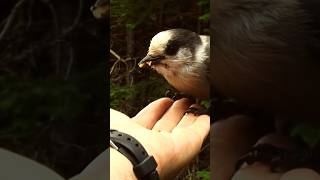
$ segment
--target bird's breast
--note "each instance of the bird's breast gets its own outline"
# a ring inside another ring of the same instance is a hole
[[[204,80],[197,77],[195,77],[191,75],[181,75],[177,73],[178,74],[165,75],[167,76],[164,75],[165,78],[168,82],[171,85],[176,89],[179,91],[197,98],[202,99],[208,99],[209,97],[210,92],[209,83]]]

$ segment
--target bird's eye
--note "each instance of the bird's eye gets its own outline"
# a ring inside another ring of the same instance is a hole
[[[157,56],[149,55],[150,57],[153,61],[160,60],[166,58],[163,56]]]
[[[174,55],[178,52],[179,48],[183,45],[183,43],[177,40],[170,40],[169,42],[168,40],[167,48],[166,46],[165,53],[168,55]]]

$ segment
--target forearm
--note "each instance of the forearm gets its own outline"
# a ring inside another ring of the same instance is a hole
[[[114,149],[112,148],[110,148],[110,176],[111,180],[137,180],[137,179],[134,174],[133,169],[132,163],[123,155]]]

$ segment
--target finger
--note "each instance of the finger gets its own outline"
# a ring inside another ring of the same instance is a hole
[[[173,128],[177,126],[177,125],[185,114],[185,112],[190,105],[191,104],[189,100],[185,98],[175,101],[165,114],[162,117],[155,125],[153,129],[154,130],[160,131],[164,131],[171,132]]]
[[[119,111],[112,109],[110,109],[110,129],[116,129],[122,131],[126,128],[129,127],[134,128],[132,127],[138,128],[136,127],[141,127],[140,125],[132,121],[132,119],[125,114]]]
[[[131,119],[133,120],[144,127],[151,129],[154,125],[163,115],[169,108],[173,103],[173,100],[169,98],[161,98],[155,101],[154,101],[147,106],[143,109],[134,117]]]
[[[235,172],[232,179],[239,179],[254,180],[258,180],[256,179],[263,180],[279,180],[281,176],[282,173],[274,173],[270,172],[270,167],[264,164],[259,162],[256,162],[252,164],[252,165],[245,168],[242,168]],[[290,180],[292,180],[291,178]]]
[[[120,125],[120,127],[124,124],[123,121],[132,120],[128,116],[121,112],[110,108],[110,129],[114,129],[119,127]]]
[[[177,127],[186,127],[192,124],[193,124],[193,123],[197,118],[199,116],[196,116],[192,113],[185,113],[181,120],[178,124]],[[200,108],[200,106],[196,104],[194,104],[190,106],[190,108],[192,107],[196,108]]]
[[[192,131],[199,135],[201,139],[202,137],[203,141],[207,136],[209,132],[210,128],[210,117],[207,115],[200,115],[202,116],[198,116],[198,117],[190,127]]]
[[[119,111],[115,110],[111,108],[110,109],[110,119],[111,121],[116,120],[127,120],[131,118],[129,117],[125,114]]]
[[[320,175],[315,171],[313,169],[303,168],[298,168],[289,171],[282,175],[280,180],[298,180],[302,179],[313,180],[318,180],[320,179]]]

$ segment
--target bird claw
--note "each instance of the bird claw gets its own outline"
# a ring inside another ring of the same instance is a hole
[[[259,162],[270,165],[270,171],[273,172],[283,172],[292,169],[302,167],[308,167],[312,168],[312,164],[313,165],[316,158],[311,156],[312,155],[311,151],[307,150],[302,151],[292,150],[276,147],[270,144],[259,144],[251,149],[248,153],[240,158],[236,164],[236,171],[240,168],[243,163],[248,163],[246,164],[251,165],[255,162]]]
[[[210,112],[209,109],[203,108],[189,107],[185,112],[186,114],[191,113],[195,115],[196,116],[205,115],[203,114],[209,115]]]
[[[188,98],[189,99],[193,102],[195,102],[195,99],[193,97],[180,92],[174,91],[176,90],[169,89],[165,92],[165,96],[170,98],[176,101],[177,100],[184,98]]]
[[[191,96],[171,89],[169,89],[165,92],[165,96],[170,98],[176,101],[177,100],[184,98],[190,99],[189,100],[193,103],[197,103],[197,99]],[[205,114],[210,115],[210,108],[206,109],[207,108],[190,107],[185,111],[186,114],[191,113],[195,115],[196,116],[204,115]]]

